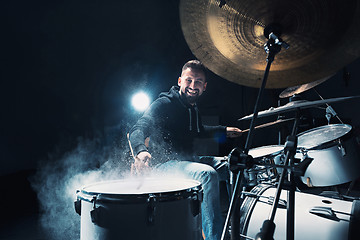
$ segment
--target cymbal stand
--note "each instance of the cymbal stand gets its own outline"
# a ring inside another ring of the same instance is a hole
[[[274,34],[280,33],[279,26],[272,25],[265,28],[264,33],[265,37],[269,39],[268,40],[264,47],[267,54],[267,63],[265,71],[254,108],[254,112],[247,137],[245,147],[244,154],[248,154],[249,149],[252,142],[253,135],[253,131],[255,126],[255,122],[258,115],[258,109],[263,95],[263,91],[266,85],[267,80],[271,65],[275,58],[275,55],[280,52],[282,45],[287,49],[289,46]],[[233,170],[232,178],[232,182],[235,182],[232,193],[232,197],[230,202],[228,211],[223,230],[221,240],[224,240],[229,224],[230,216],[231,218],[231,240],[240,240],[240,207],[242,202],[241,193],[242,192],[238,189],[242,189],[244,180],[243,177],[243,173],[244,169],[240,169],[240,175],[239,173],[239,169]]]
[[[260,232],[256,235],[255,239],[268,240],[272,240],[275,229],[274,219],[279,201],[281,192],[287,172],[284,168],[281,174],[272,206],[270,214],[269,219],[264,221]],[[290,184],[290,188],[288,192],[287,217],[287,223],[286,240],[294,240],[294,222],[295,190],[294,173],[293,171],[289,171],[288,179]],[[294,163],[294,157],[296,152],[297,146],[297,138],[296,134],[299,123],[299,111],[297,111],[291,135],[288,136],[284,149],[286,153],[285,161],[284,166],[290,166],[290,170]]]

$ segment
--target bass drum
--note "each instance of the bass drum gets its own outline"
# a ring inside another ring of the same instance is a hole
[[[335,199],[299,192],[295,192],[295,240],[325,240],[358,239],[360,226],[360,201],[351,202]],[[255,187],[251,190],[251,195],[257,195],[257,197],[246,197],[241,207],[240,232],[243,235],[248,237],[255,238],[256,234],[259,233],[263,223],[270,215],[272,200],[276,192],[276,188],[270,185],[266,185],[262,184]],[[282,190],[280,203],[275,216],[274,222],[276,226],[273,239],[286,239],[286,219],[287,211],[286,206],[287,194],[287,190]]]
[[[77,194],[77,201],[75,205],[76,212],[81,215],[81,223],[80,240],[114,240],[122,239],[126,240],[139,239],[164,240],[172,239],[181,240],[187,239],[194,240],[200,240],[202,235],[201,218],[200,211],[202,196],[201,184],[197,181],[182,179],[158,179],[147,178],[143,179],[137,179],[110,181],[96,183],[83,187]]]
[[[359,147],[356,142],[356,140],[352,133],[352,126],[345,124],[333,124],[312,129],[299,134],[298,135],[298,147],[301,151],[295,156],[301,158],[308,157],[313,158],[303,177],[301,177],[303,183],[309,186],[321,187],[338,185],[352,181],[356,179],[360,176],[360,162]]]

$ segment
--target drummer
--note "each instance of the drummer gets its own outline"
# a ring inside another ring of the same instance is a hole
[[[131,129],[129,133],[129,138],[135,159],[131,169],[138,174],[148,171],[153,165],[158,169],[165,170],[173,175],[176,173],[181,173],[188,177],[201,182],[204,193],[202,205],[202,225],[205,236],[207,240],[215,240],[220,239],[224,220],[221,215],[220,206],[219,181],[227,181],[229,177],[228,167],[222,165],[219,157],[199,157],[194,154],[194,139],[197,137],[228,137],[232,138],[241,136],[242,132],[239,128],[234,127],[216,126],[207,126],[202,124],[201,117],[196,102],[207,88],[206,69],[200,61],[196,60],[186,62],[182,69],[181,75],[178,79],[178,86],[174,86],[166,93],[161,93],[137,122]],[[150,145],[146,146],[144,140],[150,136]]]

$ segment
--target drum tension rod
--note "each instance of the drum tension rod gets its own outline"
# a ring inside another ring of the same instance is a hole
[[[256,194],[249,192],[243,191],[242,194],[243,194],[250,197],[259,198],[264,198],[268,199],[268,202],[267,203],[271,205],[273,204],[274,198],[273,196],[264,196]],[[287,201],[282,199],[277,200],[279,201],[278,203],[278,207],[285,209],[287,208]]]

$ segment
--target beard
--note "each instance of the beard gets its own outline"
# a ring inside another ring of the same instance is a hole
[[[181,95],[184,100],[188,103],[191,104],[195,104],[199,98],[200,96],[199,92],[197,89],[195,94],[191,94],[187,88],[186,87],[185,92],[181,92]]]

